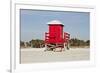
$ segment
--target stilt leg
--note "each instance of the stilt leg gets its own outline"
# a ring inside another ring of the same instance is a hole
[[[66,49],[66,43],[64,43],[64,52]]]
[[[47,44],[45,44],[45,50],[43,51],[47,51]]]
[[[67,50],[69,50],[69,43],[67,43]]]

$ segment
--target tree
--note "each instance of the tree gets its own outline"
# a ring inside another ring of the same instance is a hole
[[[90,40],[87,40],[86,43],[87,46],[91,45],[90,44]]]
[[[69,44],[70,42],[70,46],[81,47],[86,46],[86,42],[88,43],[89,43],[89,41],[84,42],[86,41],[82,40],[76,38],[72,38],[71,40],[70,38]]]
[[[36,40],[31,39],[33,40],[29,41],[31,43],[31,47],[35,48],[39,48],[44,47],[44,41],[39,39],[34,39]]]
[[[20,47],[25,47],[25,45],[23,41],[20,41]]]

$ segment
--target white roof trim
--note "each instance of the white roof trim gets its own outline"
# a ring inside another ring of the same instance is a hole
[[[48,24],[63,24],[58,20],[54,20],[47,23]]]

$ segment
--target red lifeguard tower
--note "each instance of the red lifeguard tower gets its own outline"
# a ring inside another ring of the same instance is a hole
[[[48,23],[49,28],[49,32],[47,32],[49,33],[45,32],[45,48],[46,46],[47,50],[51,50],[52,49],[53,50],[57,48],[62,48],[60,49],[67,48],[68,50],[68,43],[70,38],[70,34],[69,34],[65,32],[63,32],[63,29],[64,25],[60,22],[61,21],[55,20]]]

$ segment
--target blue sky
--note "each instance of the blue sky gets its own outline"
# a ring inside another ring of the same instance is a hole
[[[20,18],[21,32],[20,30],[21,36],[21,41],[30,41],[32,39],[44,39],[44,33],[47,32],[48,32],[48,25],[47,23],[53,20],[58,20],[64,24],[64,32],[66,32],[70,33],[72,39],[73,38],[78,38],[83,40],[87,40],[90,39],[90,14],[87,12],[78,12],[64,11],[66,12],[62,11],[47,11],[39,10],[35,10],[21,9],[20,12]]]

